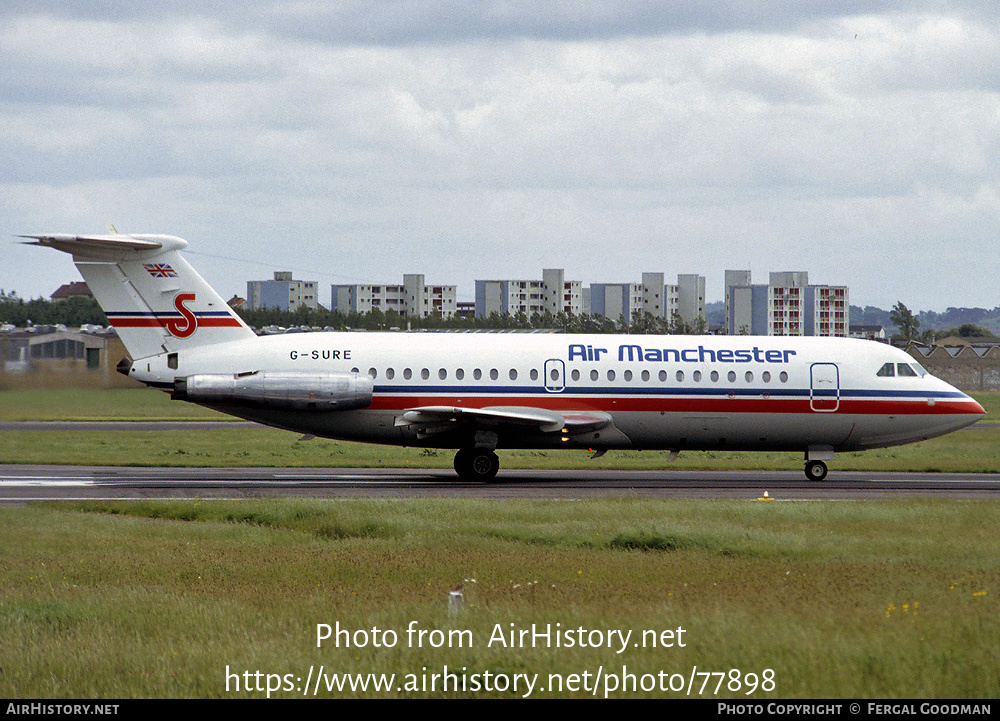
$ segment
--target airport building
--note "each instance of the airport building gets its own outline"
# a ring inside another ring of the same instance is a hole
[[[251,310],[274,309],[293,311],[303,305],[311,309],[318,309],[317,282],[293,280],[291,272],[275,272],[273,281],[247,281],[247,303]]]
[[[523,313],[529,317],[535,313],[542,314],[547,312],[556,315],[560,312],[577,315],[585,312],[583,287],[581,281],[566,281],[564,269],[545,269],[541,280],[476,280],[476,317],[487,317],[493,313],[515,315]]]
[[[725,274],[727,332],[731,335],[810,336],[826,336],[847,337],[849,332],[849,294],[846,286],[809,285],[806,271],[770,273],[768,285],[755,285],[751,283],[750,271],[728,269]]]
[[[367,313],[377,309],[386,312],[392,310],[407,318],[439,316],[446,319],[455,316],[458,309],[456,285],[427,285],[423,274],[405,274],[402,285],[370,285],[364,284],[331,286],[331,308],[345,314],[354,313]]]

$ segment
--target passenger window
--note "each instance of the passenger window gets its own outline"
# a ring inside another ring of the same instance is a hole
[[[771,379],[771,375],[769,371],[764,371],[762,374],[762,379],[764,383],[770,383]]]
[[[917,377],[917,373],[907,364],[903,363],[899,363],[897,366],[897,372],[898,376],[913,377]]]
[[[440,380],[445,380],[447,377],[447,373],[446,369],[441,368],[438,372],[438,376]]]
[[[685,375],[683,371],[679,369],[676,373],[676,379],[679,383],[684,381]]]
[[[892,363],[885,363],[879,370],[877,373],[877,377],[892,377],[895,375],[894,364]]]
[[[629,383],[632,379],[633,374],[632,374],[631,370],[626,370],[623,374],[623,379]]]
[[[716,371],[712,371],[710,375],[710,378],[712,382],[717,382],[719,379],[719,373]]]
[[[597,381],[599,376],[599,374],[597,370],[596,369],[591,371],[590,376],[592,381]]]
[[[727,375],[727,378],[730,383],[735,382],[736,378],[736,372],[734,371],[729,371]]]
[[[473,378],[476,380],[481,380],[482,376],[482,372],[481,369],[477,368],[473,370]]]
[[[412,372],[410,368],[405,368],[403,371],[403,379],[408,380],[412,378]]]
[[[532,381],[536,381],[538,378],[538,373],[537,369],[532,369],[529,374]]]
[[[752,372],[748,370],[745,374],[745,380],[748,384],[749,383],[753,382],[754,377]]]
[[[374,380],[377,376],[377,370],[374,368],[370,368],[368,372],[369,377]]]
[[[463,380],[464,378],[464,369],[459,368],[455,370],[455,376],[457,380]]]
[[[499,375],[497,369],[491,369],[489,375],[491,380],[497,380]]]
[[[785,383],[788,381],[788,376],[787,372],[782,371],[779,375],[779,378],[780,382]]]
[[[660,382],[666,382],[668,375],[667,377],[667,373],[665,370],[661,370],[660,372],[659,370],[658,378]]]
[[[616,377],[616,374],[614,370],[608,370],[607,373],[607,379],[610,381],[614,381]]]
[[[650,375],[649,371],[645,370],[643,370],[641,374],[641,377],[644,382],[648,382],[650,379]]]
[[[394,369],[390,368],[386,369],[385,374],[386,379],[391,380],[394,378]]]
[[[575,381],[579,381],[580,379],[580,372],[578,369],[574,369],[571,374],[572,380]]]
[[[425,380],[429,379],[429,369],[425,368],[421,370],[421,377],[424,381]]]
[[[514,369],[510,369],[509,372],[509,376],[510,380],[517,380],[518,376],[518,372]]]
[[[702,378],[702,372],[699,370],[697,370],[693,372],[693,380],[696,382],[700,382]]]

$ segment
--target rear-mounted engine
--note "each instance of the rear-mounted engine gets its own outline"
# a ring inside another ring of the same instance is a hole
[[[372,403],[373,381],[366,375],[355,373],[304,373],[255,371],[236,374],[201,374],[175,378],[172,398],[205,404],[217,404],[306,411],[338,411],[366,408]]]

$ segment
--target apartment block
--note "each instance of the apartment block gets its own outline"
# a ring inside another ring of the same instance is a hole
[[[437,315],[446,318],[453,317],[457,311],[457,300],[456,285],[427,285],[423,274],[404,274],[402,285],[376,285],[372,284],[338,285],[331,285],[331,308],[344,313],[368,313],[375,309],[385,312],[392,310],[406,317],[429,317]]]
[[[303,305],[311,309],[318,309],[317,281],[302,281],[293,279],[291,272],[275,272],[273,280],[247,281],[247,303],[252,310],[269,309],[276,309],[292,311]]]
[[[561,312],[576,315],[584,313],[584,294],[581,281],[566,281],[564,271],[560,269],[544,269],[541,280],[476,280],[476,298],[475,305],[477,317],[486,317],[493,313],[515,315],[522,313],[530,317],[534,313],[543,314],[547,312],[555,315]]]
[[[742,334],[780,336],[828,336],[847,337],[849,329],[849,295],[847,286],[810,285],[806,271],[771,272],[768,285],[755,285],[750,282],[750,271],[730,271],[725,274],[727,332],[732,335]]]
[[[692,324],[705,315],[705,277],[694,274],[677,275],[677,284],[664,284],[664,273],[642,273],[642,283],[615,283],[591,284],[589,312],[616,320],[620,318],[631,321],[636,313],[648,312],[658,318],[673,319],[676,313],[684,322]]]

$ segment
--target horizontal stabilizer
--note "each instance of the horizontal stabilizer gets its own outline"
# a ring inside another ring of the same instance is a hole
[[[179,250],[187,245],[186,241],[172,236],[160,235],[93,235],[83,236],[68,234],[51,234],[47,235],[21,235],[17,237],[34,239],[34,242],[26,244],[50,247],[73,255],[78,258],[92,260],[117,261],[126,258],[142,257],[147,254],[154,254],[170,250]]]

